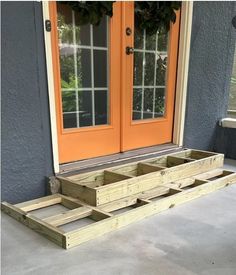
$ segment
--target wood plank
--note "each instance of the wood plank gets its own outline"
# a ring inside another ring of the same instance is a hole
[[[193,159],[191,159],[191,161],[187,158],[178,157],[174,156],[168,156],[167,159],[167,166],[170,167],[179,165],[193,161],[197,161]]]
[[[155,165],[153,165],[146,163],[145,163],[142,162],[138,164],[138,169],[139,173],[137,174],[142,175],[158,171],[165,169],[167,167],[162,168],[164,167],[159,167]]]
[[[71,197],[69,197],[63,196],[62,199],[61,204],[65,207],[69,209],[73,209],[83,206],[77,201],[75,200],[77,199],[72,200]]]
[[[197,186],[189,190],[183,191],[158,201],[152,202],[123,213],[116,215],[112,217],[80,229],[65,233],[66,239],[66,248],[70,248],[95,238],[104,234],[125,226],[131,223],[135,222],[144,218],[160,212],[167,209],[207,194],[214,191],[236,182],[236,174],[233,174],[220,179]],[[96,235],[93,233],[96,232]]]
[[[186,157],[185,157],[182,159],[189,161],[187,162],[195,161],[195,159]]]
[[[84,206],[68,211],[64,212],[60,214],[56,215],[44,219],[42,220],[54,226],[58,226],[66,224],[79,219],[87,217],[91,215],[93,210],[92,209],[85,206]]]
[[[116,182],[127,179],[132,178],[132,176],[130,176],[122,174],[107,170],[104,170],[104,185]]]
[[[145,191],[140,194],[138,194],[138,198],[141,199],[150,199],[155,197],[164,195],[169,193],[170,188],[169,186],[165,187],[167,186],[161,186],[154,188],[150,190]]]
[[[96,207],[89,205],[86,203],[78,199],[76,199],[72,197],[70,197],[60,194],[60,195],[62,199],[62,203],[65,202],[70,206],[77,207],[78,210],[84,207],[90,210],[90,214],[87,216],[89,216],[96,221],[112,216],[112,214],[108,212],[103,209],[100,209]],[[75,211],[76,213],[76,208]]]
[[[36,199],[21,203],[15,204],[14,206],[26,212],[32,211],[38,209],[46,207],[60,203],[61,203],[61,198],[58,194],[54,194],[54,195],[47,196],[42,198]]]
[[[57,177],[60,181],[61,182],[62,194],[76,198],[78,198],[91,205],[96,205],[96,194],[97,194],[96,190],[86,186],[83,186],[78,183],[68,179],[69,178]]]
[[[99,170],[97,171],[82,173],[75,175],[67,177],[67,179],[71,180],[75,182],[80,183],[83,185],[89,186],[92,187],[98,186],[103,184],[104,177],[103,172],[103,170]]]
[[[100,210],[104,210],[105,211],[110,212],[127,207],[136,203],[137,203],[137,196],[127,196],[129,197],[122,198],[118,200],[113,201],[99,206],[97,207],[96,208]]]
[[[28,214],[15,206],[10,204],[6,202],[2,202],[1,207],[2,211],[20,222],[30,228],[52,241],[58,245],[64,248],[66,248],[66,239],[64,235],[64,231],[61,230],[48,224],[43,221],[32,215]]]
[[[204,173],[198,174],[192,177],[179,180],[177,180],[167,185],[170,187],[172,187],[171,186],[175,188],[182,188],[193,184],[195,180],[195,179],[204,180],[205,180],[209,178],[217,176],[221,174],[223,170],[221,169],[214,169]]]
[[[191,158],[195,159],[199,159],[197,160],[212,156],[217,155],[217,153],[213,152],[198,150],[191,150]]]
[[[96,221],[99,221],[113,216],[113,214],[111,213],[106,212],[100,209],[95,209],[97,210],[92,210],[91,218]]]

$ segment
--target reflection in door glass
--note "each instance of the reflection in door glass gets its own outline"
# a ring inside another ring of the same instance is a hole
[[[135,20],[134,43],[134,57],[133,80],[133,120],[152,119],[165,116],[165,101],[166,83],[167,63],[168,41],[168,33],[162,31],[152,35],[147,34],[145,30],[141,31],[137,27],[137,20]]]
[[[109,119],[108,104],[109,100],[108,83],[108,29],[109,21],[107,17],[103,18],[99,26],[86,25],[78,26],[78,15],[68,6],[57,2],[58,30],[58,34],[60,58],[61,89],[63,113],[63,128],[76,128],[100,125],[109,124]]]
[[[108,115],[107,108],[107,91],[103,90],[105,91],[99,90],[95,90],[95,121],[96,125],[108,124],[107,123],[107,113]]]

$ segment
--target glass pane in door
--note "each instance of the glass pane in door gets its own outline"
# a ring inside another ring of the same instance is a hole
[[[88,25],[78,26],[78,14],[65,4],[57,3],[57,11],[58,23],[57,21],[60,61],[61,87],[61,94],[63,110],[63,128],[78,128],[92,126],[109,124],[109,97],[108,64],[108,58],[109,52],[108,47],[109,19],[106,17],[103,18],[99,26]]]
[[[163,31],[150,36],[145,30],[139,30],[137,21],[135,17],[134,46],[134,57],[133,80],[133,115],[132,113],[133,120],[153,119],[165,116],[165,101],[166,83],[167,69],[168,37],[168,33]]]

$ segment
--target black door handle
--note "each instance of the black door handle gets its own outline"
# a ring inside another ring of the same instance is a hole
[[[132,47],[127,46],[126,49],[126,54],[129,55],[134,53],[134,48]]]

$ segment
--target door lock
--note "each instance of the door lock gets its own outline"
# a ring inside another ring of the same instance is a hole
[[[134,53],[134,48],[132,47],[127,46],[126,49],[126,54],[129,55]]]
[[[132,31],[130,27],[127,27],[126,30],[126,35],[129,36],[132,34]]]

